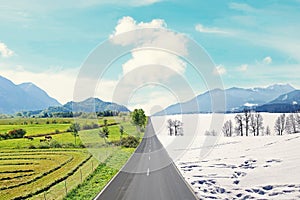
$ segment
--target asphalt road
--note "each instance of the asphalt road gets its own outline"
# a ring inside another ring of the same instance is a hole
[[[193,200],[197,199],[192,190],[187,185],[178,171],[175,165],[162,145],[156,136],[150,118],[149,120],[143,140],[127,163],[117,175],[109,184],[94,200]]]

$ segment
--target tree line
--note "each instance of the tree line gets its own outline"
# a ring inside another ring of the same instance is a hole
[[[222,131],[225,137],[230,137],[235,135],[238,136],[250,136],[250,135],[254,136],[271,135],[271,130],[269,126],[264,127],[264,120],[261,114],[256,112],[253,112],[249,110],[244,110],[244,112],[235,115],[234,120],[235,121],[229,120],[226,121],[223,126]],[[276,120],[274,126],[274,130],[276,135],[282,135],[285,133],[291,134],[300,132],[300,117],[299,113],[292,113],[288,115],[282,113]]]

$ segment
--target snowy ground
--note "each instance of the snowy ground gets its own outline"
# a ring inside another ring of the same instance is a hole
[[[200,199],[300,199],[300,134],[296,134],[280,136],[240,137],[230,137],[232,138],[220,137],[204,136],[204,132],[218,125],[210,123],[213,116],[203,114],[199,115],[185,115],[184,130],[185,137],[189,138],[190,144],[185,143],[181,146],[177,141],[179,137],[175,138],[167,135],[166,120],[170,118],[176,119],[180,119],[180,116],[156,117],[152,117],[152,122],[160,140],[166,148],[186,180],[196,192]],[[268,114],[263,114],[265,127],[268,125],[273,132],[274,123],[279,114]],[[195,121],[196,117],[200,128],[195,131],[194,123],[189,124],[188,120]],[[225,115],[225,120],[233,119],[234,115]],[[195,136],[192,131],[196,132]],[[176,145],[171,144],[176,143]]]

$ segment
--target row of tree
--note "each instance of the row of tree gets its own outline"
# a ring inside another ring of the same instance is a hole
[[[224,123],[222,130],[224,136],[229,137],[233,136],[234,132],[238,136],[247,136],[251,135],[255,136],[266,135],[270,135],[271,133],[270,127],[268,126],[265,128],[263,124],[263,116],[259,113],[254,113],[249,110],[244,110],[244,112],[238,114],[234,117],[235,127],[232,121],[233,120],[229,120]],[[274,130],[277,135],[283,135],[284,132],[287,132],[289,134],[296,133],[300,132],[300,117],[299,113],[292,113],[286,116],[286,114],[282,114],[275,120]]]
[[[168,131],[170,136],[174,135],[177,136],[181,135],[182,137],[183,133],[183,123],[179,120],[174,120],[170,119],[167,121],[167,125]]]

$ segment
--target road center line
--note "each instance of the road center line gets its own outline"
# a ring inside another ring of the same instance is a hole
[[[149,161],[151,159],[149,155]]]
[[[149,176],[150,171],[148,167],[147,172],[147,176]]]

